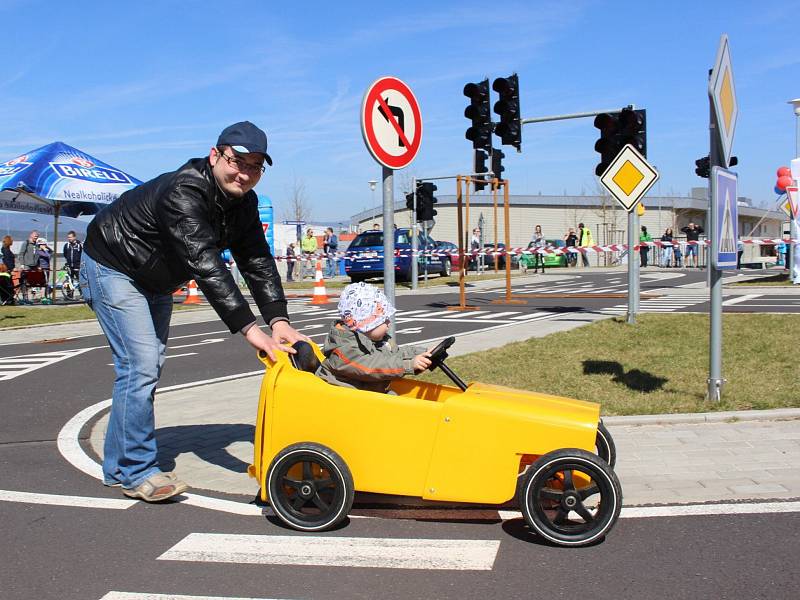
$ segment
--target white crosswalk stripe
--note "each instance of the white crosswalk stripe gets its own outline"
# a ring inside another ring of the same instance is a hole
[[[0,381],[9,380],[13,379],[34,371],[76,356],[93,349],[93,348],[82,349],[56,352],[51,352],[5,357],[0,358]]]
[[[345,567],[447,570],[492,570],[500,544],[500,540],[372,538],[348,537],[247,535],[233,534],[192,533],[157,558],[163,560],[227,563]]]
[[[640,311],[653,313],[664,312],[673,312],[677,310],[701,304],[708,301],[708,296],[704,295],[698,295],[696,296],[676,296],[668,298],[659,298],[644,300],[640,302]],[[612,307],[601,309],[600,312],[607,314],[625,314],[627,311],[627,304],[620,304]]]
[[[139,593],[135,593],[115,591],[110,591],[99,600],[275,600],[277,599],[232,597],[183,595],[169,594]]]

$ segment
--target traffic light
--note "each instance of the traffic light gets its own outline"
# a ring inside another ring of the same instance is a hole
[[[473,174],[487,173],[488,169],[486,162],[487,160],[487,153],[482,150],[474,150]],[[486,187],[485,178],[482,176],[475,176],[473,180],[474,184],[474,189],[476,192],[482,190]]]
[[[521,153],[521,119],[518,74],[513,74],[506,78],[498,78],[494,80],[492,87],[499,95],[499,99],[494,106],[494,112],[500,116],[500,120],[495,129],[495,133],[501,137],[502,144],[514,146]]]
[[[465,108],[464,115],[473,122],[465,133],[465,137],[472,142],[474,149],[482,149],[488,152],[491,147],[491,140],[492,128],[490,110],[489,85],[488,78],[478,83],[468,83],[463,90],[464,95],[470,99],[470,105]]]
[[[695,161],[696,167],[695,172],[697,176],[704,178],[710,178],[710,160],[709,156],[705,156]]]
[[[504,171],[504,167],[502,165],[502,160],[505,156],[504,152],[498,149],[493,149],[491,157],[491,169],[493,173],[494,178],[499,180],[503,180],[502,172]]]
[[[439,201],[432,194],[437,190],[437,186],[431,182],[422,182],[418,187],[417,210],[417,221],[430,221],[438,214],[433,205]]]
[[[619,132],[620,128],[620,122],[619,115],[614,113],[603,113],[595,117],[594,123],[594,127],[600,129],[600,137],[595,144],[595,151],[601,154],[601,160],[596,167],[595,172],[597,176],[601,176],[622,148]]]
[[[620,140],[620,149],[628,144],[632,145],[645,159],[647,155],[646,132],[646,109],[636,110],[629,107],[623,108],[619,116]]]
[[[413,211],[414,209],[414,194],[413,192],[406,194],[406,207],[409,211]]]

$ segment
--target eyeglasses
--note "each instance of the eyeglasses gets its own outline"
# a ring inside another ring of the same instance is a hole
[[[225,159],[228,164],[240,172],[247,173],[253,175],[262,175],[265,171],[265,167],[262,165],[253,165],[236,156],[227,156],[223,151],[218,151],[221,158]]]

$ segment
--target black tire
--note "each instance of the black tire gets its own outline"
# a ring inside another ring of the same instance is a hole
[[[596,446],[596,454],[601,458],[613,469],[616,462],[616,448],[612,436],[601,420],[598,425],[595,448]]]
[[[532,464],[522,476],[517,501],[527,524],[540,536],[552,543],[563,546],[583,546],[600,539],[614,526],[622,508],[622,491],[618,478],[606,463],[593,454],[579,449],[562,449],[543,455]],[[574,471],[587,475],[591,481],[589,485],[577,488],[573,476]]]
[[[61,289],[62,297],[68,301],[74,299],[75,294],[75,290],[72,284],[66,284],[62,282]]]
[[[351,283],[357,283],[365,280],[366,278],[365,276],[361,275],[350,275]]]
[[[443,265],[440,275],[443,277],[448,277],[451,275],[452,269],[451,261],[449,256],[445,256],[442,261]]]
[[[292,445],[283,449],[273,460],[268,470],[266,483],[270,505],[278,518],[292,528],[302,531],[319,531],[333,527],[346,518],[352,506],[354,497],[354,486],[351,473],[342,458],[332,450],[319,444],[306,442]]]

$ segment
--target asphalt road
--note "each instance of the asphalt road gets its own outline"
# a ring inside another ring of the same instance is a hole
[[[57,497],[74,496],[120,500],[119,490],[105,488],[61,459],[55,439],[62,426],[80,410],[109,397],[113,376],[109,351],[101,335],[49,343],[0,345],[0,364],[19,363],[18,374],[3,382],[0,428],[0,500],[8,500],[10,491],[57,495],[31,497],[31,501],[0,501],[0,521],[5,542],[0,549],[0,598],[155,599],[189,596],[231,598],[629,598],[788,598],[800,596],[797,541],[785,534],[800,526],[800,513],[621,519],[606,540],[589,548],[567,549],[548,546],[529,533],[518,518],[503,520],[468,511],[453,518],[399,511],[388,518],[353,517],[339,530],[316,537],[292,532],[268,517],[235,515],[179,504],[152,506],[139,503],[124,510],[56,505]],[[598,297],[624,292],[624,275],[588,274],[550,285],[546,275],[514,291],[531,295],[526,305],[492,304],[502,293],[470,290],[469,301],[479,310],[462,313],[446,310],[458,301],[457,293],[398,297],[398,342],[422,342],[445,335],[492,328],[501,331],[526,321],[546,319],[569,312],[617,313],[626,298]],[[173,327],[162,387],[252,371],[261,368],[250,348],[216,321]],[[659,277],[643,277],[642,291],[657,296],[648,308],[656,312],[704,311],[703,290],[690,287],[704,278],[704,272],[658,273]],[[727,311],[798,312],[797,297],[778,293],[752,296],[724,307]],[[295,307],[294,325],[321,341],[332,317],[331,308]],[[428,539],[447,542],[429,562],[403,569],[402,559],[392,558],[399,540],[423,557]],[[351,538],[373,545],[376,566],[341,566],[353,552]],[[277,564],[246,564],[266,559],[252,547],[272,538],[287,548]],[[463,560],[472,544],[484,562],[481,567],[442,568],[437,559]],[[181,557],[180,549],[201,544],[203,534],[215,534],[205,555]],[[325,559],[306,565],[325,539],[343,538]],[[658,291],[686,285],[686,303],[667,303]]]

